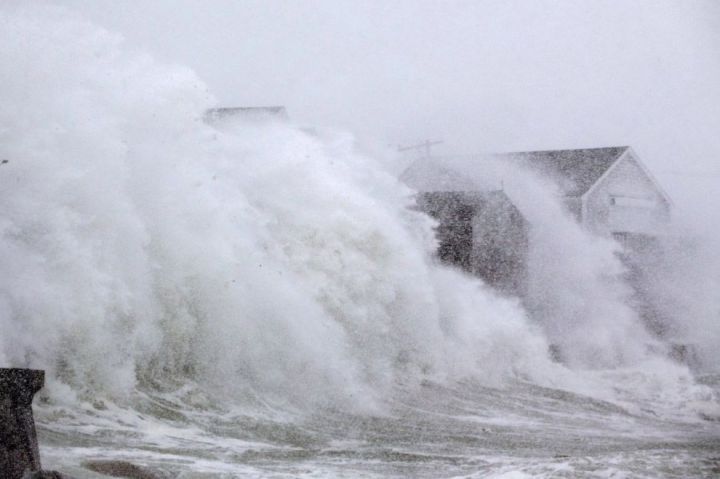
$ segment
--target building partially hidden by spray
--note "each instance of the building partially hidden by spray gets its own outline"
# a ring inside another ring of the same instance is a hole
[[[518,209],[502,189],[482,189],[470,178],[429,158],[424,158],[411,165],[400,177],[405,183],[417,190],[417,207],[438,221],[436,232],[438,243],[438,256],[443,262],[460,268],[481,278],[497,290],[510,295],[522,296],[526,291],[527,280],[528,224]]]
[[[615,238],[622,246],[622,258],[627,268],[627,279],[634,291],[634,305],[652,331],[662,337],[664,320],[643,286],[647,280],[648,266],[662,253],[657,240],[662,237],[670,219],[672,201],[631,148],[625,146],[587,149],[520,152],[489,155],[475,160],[495,161],[510,167],[507,171],[527,171],[544,179],[554,186],[566,211],[586,230],[597,235]],[[417,191],[417,207],[437,220],[438,255],[441,260],[475,275],[502,292],[523,297],[527,290],[527,261],[530,224],[499,184],[489,188],[476,173],[470,173],[461,167],[462,162],[426,156],[413,162],[401,175],[401,180]]]
[[[230,120],[235,121],[237,120],[255,122],[280,121],[287,121],[289,118],[285,106],[265,106],[261,107],[223,107],[210,109],[205,112],[205,121],[215,124]]]
[[[639,236],[652,237],[662,234],[670,218],[671,200],[631,148],[627,146],[572,150],[559,150],[513,153],[494,155],[500,160],[511,162],[528,169],[552,181],[562,196],[564,207],[588,230],[599,235],[610,235],[623,242]]]

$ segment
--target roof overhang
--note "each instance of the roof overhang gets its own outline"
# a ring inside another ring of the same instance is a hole
[[[669,206],[673,206],[673,203],[669,196],[661,186],[657,180],[639,158],[632,148],[628,146],[622,154],[618,156],[614,162],[611,165],[585,193],[579,197],[585,203],[586,199],[597,189],[621,162],[629,158],[633,159],[653,185],[663,199]]]

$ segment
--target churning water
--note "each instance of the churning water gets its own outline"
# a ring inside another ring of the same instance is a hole
[[[180,477],[703,477],[720,471],[719,380],[710,354],[698,375],[652,351],[651,340],[625,303],[612,245],[589,239],[546,202],[526,200],[529,217],[554,227],[538,228],[538,277],[555,313],[544,325],[530,319],[518,300],[501,298],[479,282],[435,262],[432,221],[409,208],[413,195],[374,159],[358,153],[350,135],[324,131],[309,133],[285,122],[208,124],[202,117],[215,102],[203,83],[188,69],[160,65],[147,56],[126,51],[119,38],[60,9],[4,7],[0,12],[0,131],[0,243],[0,365],[46,368],[49,380],[36,405],[44,465],[79,477],[100,477],[82,465],[95,460],[125,460]],[[551,361],[548,343],[564,342],[573,353],[572,367]],[[562,255],[550,245],[562,237]]]

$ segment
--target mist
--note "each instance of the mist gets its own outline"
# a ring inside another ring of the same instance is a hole
[[[129,46],[147,51],[160,60],[189,66],[201,77],[221,106],[285,105],[293,119],[301,124],[330,126],[351,131],[367,149],[389,155],[388,168],[399,173],[413,158],[397,159],[391,154],[395,149],[429,139],[444,141],[433,150],[440,154],[521,151],[631,145],[667,189],[687,225],[697,230],[718,217],[716,208],[697,209],[697,201],[710,198],[718,204],[717,185],[720,180],[720,92],[720,8],[714,0],[617,2],[605,0],[578,3],[571,1],[405,1],[391,2],[313,1],[214,1],[211,8],[197,1],[155,1],[149,5],[125,4],[121,10],[111,1],[65,0],[51,3],[70,6],[80,14],[122,35]]]
[[[672,473],[679,477],[701,476],[717,468],[720,328],[717,185],[720,82],[720,7],[714,2],[376,2],[157,1],[152,4],[46,0],[32,5],[12,0],[0,6],[0,267],[0,363],[47,370],[47,382],[36,403],[41,445],[53,467],[82,479],[93,477],[97,461],[138,463],[157,477],[297,476],[330,477],[464,477],[551,476],[561,469],[579,477]],[[635,309],[620,242],[588,232],[564,209],[559,189],[544,178],[495,160],[490,152],[630,145],[673,199],[672,219],[660,243],[663,253],[644,265],[644,292],[668,321],[658,334]],[[418,210],[418,188],[402,183],[398,175],[424,152],[397,148],[437,139],[430,156],[449,158],[482,189],[505,193],[529,223],[528,295],[513,295],[439,258],[439,222]],[[206,112],[221,106],[286,106],[290,119],[216,121]],[[674,341],[697,349],[697,363],[671,357]]]
[[[712,134],[720,123],[716,108],[720,63],[716,53],[720,40],[720,7],[713,1],[669,2],[554,1],[406,2],[297,2],[217,1],[210,7],[191,1],[127,4],[121,10],[108,1],[62,1],[82,14],[123,35],[131,46],[145,48],[161,60],[187,65],[197,72],[224,106],[285,104],[297,122],[337,126],[396,145],[430,137],[443,138],[447,150],[498,151],[531,150],[631,143],[643,157],[667,170],[679,161],[703,167],[717,157],[718,141]]]

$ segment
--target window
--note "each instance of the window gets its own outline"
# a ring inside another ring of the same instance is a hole
[[[633,197],[623,196],[610,196],[610,204],[614,206],[651,209],[655,207],[656,203],[653,199]]]

